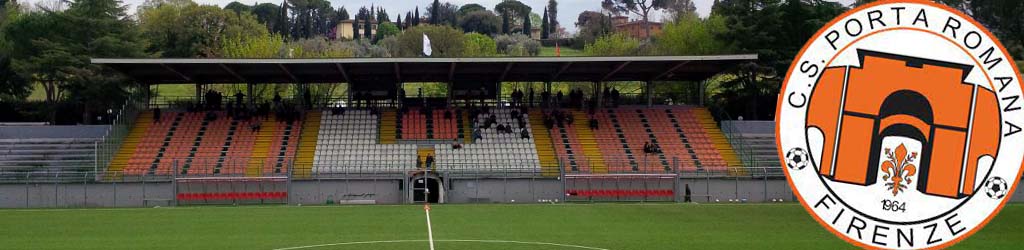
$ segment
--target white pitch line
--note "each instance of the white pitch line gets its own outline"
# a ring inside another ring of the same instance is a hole
[[[513,241],[509,240],[473,240],[465,239],[461,240],[457,239],[451,240],[435,240],[438,242],[465,242],[488,243],[522,244],[525,245],[541,245],[562,247],[593,250],[608,250],[610,249],[575,245],[554,243],[542,242]],[[376,244],[393,243],[399,243],[422,242],[429,241],[427,240],[383,240],[381,241],[370,241],[348,242],[335,243],[312,245],[281,248],[277,248],[273,250],[287,250],[304,249],[326,247],[334,246],[351,245]]]
[[[426,221],[427,225],[428,233],[429,244],[430,250],[434,250],[434,240],[432,236],[432,227],[430,217],[430,210],[429,203],[425,203],[424,209],[426,216]]]

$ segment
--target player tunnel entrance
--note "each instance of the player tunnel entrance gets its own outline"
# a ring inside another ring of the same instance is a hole
[[[431,203],[440,203],[444,190],[442,190],[442,180],[434,176],[421,176],[423,175],[413,177],[411,182],[412,186],[412,198],[414,203],[422,203],[426,202]]]

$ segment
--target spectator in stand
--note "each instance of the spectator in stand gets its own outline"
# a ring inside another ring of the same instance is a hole
[[[529,132],[526,128],[522,128],[520,132],[521,138],[524,139],[530,139],[530,136]]]
[[[237,91],[234,97],[235,97],[235,106],[238,107],[242,106],[243,102],[243,100],[245,96],[241,91]]]
[[[651,145],[649,142],[645,142],[645,143],[643,147],[643,151],[645,154],[649,154],[653,153]]]
[[[534,106],[534,91],[532,87],[530,87],[528,93],[528,102],[527,106],[532,107]]]
[[[599,128],[599,124],[597,119],[593,116],[591,116],[589,120],[589,128],[593,130],[598,130]]]
[[[479,140],[483,139],[482,134],[479,128],[473,131],[473,136],[474,140]]]
[[[444,119],[445,119],[449,120],[453,118],[453,114],[451,110],[450,109],[446,109],[444,113]]]
[[[273,96],[273,101],[275,108],[279,108],[281,106],[282,98],[279,93],[275,93],[274,98]]]
[[[497,129],[498,132],[503,133],[504,133],[506,128],[503,124],[499,124],[496,129]]]
[[[462,147],[461,143],[457,140],[459,139],[453,139],[451,146],[452,146],[452,149],[461,149]]]
[[[574,121],[574,117],[570,114],[571,115],[567,115],[565,119],[566,119],[566,123],[571,126],[572,125]]]
[[[555,98],[556,106],[557,107],[561,108],[562,106],[562,101],[564,96],[562,92],[560,91],[558,91],[556,95],[556,100]]]
[[[555,123],[552,117],[548,116],[545,116],[544,119],[544,124],[546,128],[550,130],[551,129],[553,128]]]
[[[162,116],[162,112],[160,108],[154,108],[153,113],[153,122],[156,123],[160,121]]]
[[[426,160],[425,164],[426,168],[432,168],[434,161],[435,160],[433,155],[428,155],[427,157],[426,155]]]
[[[548,108],[550,103],[551,95],[552,94],[548,91],[543,91],[541,94],[541,102],[542,100],[541,107],[544,108]]]
[[[303,98],[306,109],[308,110],[313,108],[313,104],[311,94],[308,88],[307,86],[307,88],[303,90]]]
[[[332,114],[337,115],[344,115],[345,109],[345,108],[340,105],[336,105],[332,110]]]

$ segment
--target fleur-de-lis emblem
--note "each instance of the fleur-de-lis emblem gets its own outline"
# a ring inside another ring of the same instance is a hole
[[[885,149],[885,153],[888,159],[882,164],[881,169],[885,174],[882,179],[889,182],[885,184],[895,197],[900,192],[904,191],[912,181],[911,177],[915,175],[917,170],[915,165],[910,163],[917,157],[917,153],[915,152],[909,154],[905,146],[901,143],[894,151],[888,148]]]

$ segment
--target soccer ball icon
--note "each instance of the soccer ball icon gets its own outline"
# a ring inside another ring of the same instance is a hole
[[[799,148],[794,148],[788,151],[786,155],[787,162],[787,166],[791,169],[797,170],[801,170],[810,164],[810,160],[807,151],[803,149],[798,147]]]
[[[1005,180],[1000,177],[992,177],[985,182],[984,185],[986,193],[989,197],[995,199],[999,199],[1003,198],[1007,195],[1008,191],[1008,185]]]

